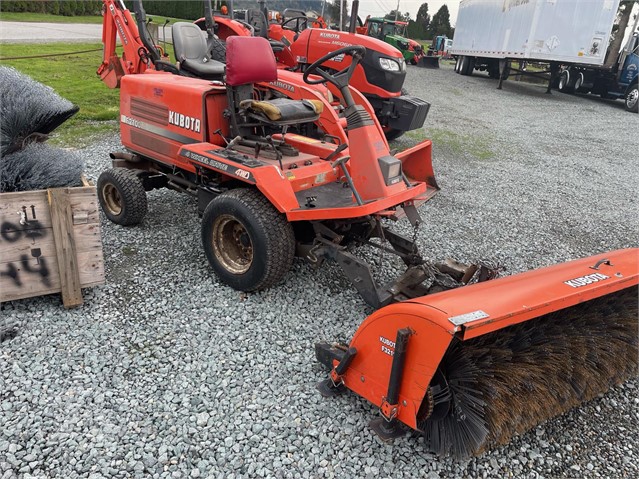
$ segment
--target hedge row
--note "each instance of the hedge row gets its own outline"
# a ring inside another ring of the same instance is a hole
[[[102,0],[48,0],[44,1],[40,0],[1,0],[0,10],[6,12],[30,12],[69,16],[96,15],[101,13],[102,4]]]
[[[202,0],[164,1],[166,0],[144,0],[143,5],[145,10],[148,15],[156,15],[168,17],[195,20],[204,16],[204,8]],[[133,7],[128,1],[127,5],[131,10]]]

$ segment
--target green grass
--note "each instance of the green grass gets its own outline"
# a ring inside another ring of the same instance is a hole
[[[95,72],[102,61],[102,45],[98,43],[75,43],[71,44],[56,43],[52,44],[0,44],[0,66],[12,66],[36,80],[53,88],[56,92],[79,106],[81,110],[71,119],[54,132],[50,141],[62,146],[73,147],[81,147],[90,144],[95,135],[118,131],[119,97],[119,90],[110,89],[102,83]],[[87,50],[100,50],[89,53],[17,60],[2,60],[1,58],[76,52]]]
[[[431,139],[436,148],[438,147],[447,149],[456,156],[469,156],[482,161],[486,161],[495,158],[495,154],[491,147],[492,143],[490,139],[485,137],[467,134],[461,134],[449,130],[437,128],[428,128],[426,131],[426,136]]]

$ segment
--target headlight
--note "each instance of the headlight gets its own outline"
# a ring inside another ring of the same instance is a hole
[[[402,165],[400,160],[394,157],[389,155],[390,156],[385,156],[378,159],[379,165],[386,184],[388,186],[398,183],[402,180]]]
[[[396,61],[392,59],[388,58],[379,58],[379,63],[382,69],[390,71],[401,71],[401,67],[399,63]]]

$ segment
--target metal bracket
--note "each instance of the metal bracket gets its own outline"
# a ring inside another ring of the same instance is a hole
[[[316,385],[316,387],[323,397],[333,397],[343,393],[345,389],[343,377],[357,352],[356,348],[351,347],[346,350],[336,366],[332,368],[329,377]],[[318,350],[327,349],[320,344],[316,344],[316,354],[318,354]]]
[[[382,403],[380,407],[380,411],[383,417],[389,422],[396,418],[398,414],[399,408],[399,404],[395,403],[396,404],[390,404],[386,398],[382,398]]]
[[[609,259],[604,259],[597,261],[594,266],[591,266],[590,269],[597,270],[599,270],[599,267],[603,264],[607,265],[608,266],[613,266],[613,265]]]
[[[403,207],[404,213],[405,211],[406,216],[413,227],[417,227],[421,222],[421,218],[417,209],[413,203],[404,203]]]

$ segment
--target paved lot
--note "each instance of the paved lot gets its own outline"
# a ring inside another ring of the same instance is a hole
[[[28,43],[75,42],[84,42],[101,41],[102,31],[102,26],[98,24],[73,24],[22,22],[12,22],[0,21],[0,42],[11,43]]]
[[[0,21],[0,43],[29,43],[82,42],[101,42],[102,38],[102,25],[98,24],[72,24],[50,23],[22,22],[14,22]],[[165,28],[166,40],[171,41],[170,25]],[[162,28],[159,28],[160,39],[162,39]],[[154,39],[156,35],[154,32]]]
[[[442,478],[632,478],[639,477],[638,400],[636,379],[489,452],[464,462],[427,454],[419,437],[408,436],[386,445],[375,439],[367,424],[377,411],[354,394],[324,401],[314,389],[314,383],[326,375],[314,360],[313,345],[316,340],[348,339],[370,311],[335,266],[327,265],[316,271],[298,260],[284,282],[260,294],[243,295],[221,284],[207,265],[200,242],[200,222],[193,199],[168,190],[149,193],[149,214],[141,226],[126,228],[102,221],[108,285],[84,291],[85,306],[65,312],[57,295],[4,304],[2,314],[20,324],[19,336],[0,345],[0,475],[87,477],[263,477]],[[440,70],[409,69],[406,85],[410,92],[433,103],[424,132],[408,135],[393,146],[404,148],[425,135],[434,140],[433,162],[442,192],[420,209],[425,221],[417,237],[425,255],[432,258],[493,259],[503,263],[509,274],[609,250],[637,245],[639,115],[624,112],[623,103],[555,93],[545,96],[543,87],[508,82],[501,92],[487,76],[460,77],[448,67]],[[116,135],[83,150],[89,176],[95,179],[109,165],[108,152],[121,148]]]

